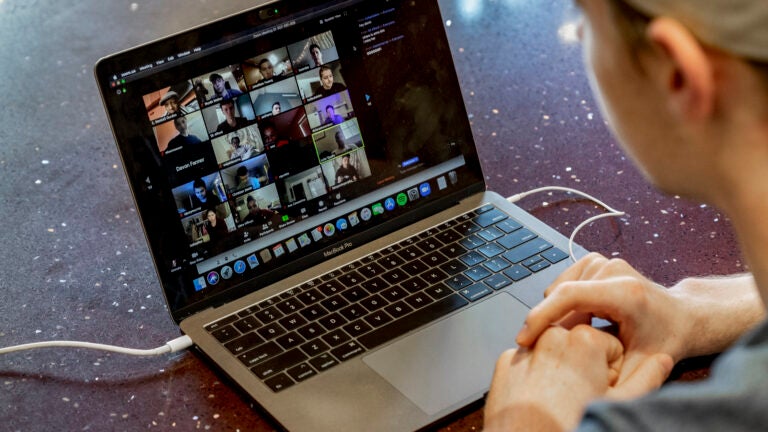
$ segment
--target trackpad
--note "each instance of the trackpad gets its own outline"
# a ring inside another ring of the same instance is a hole
[[[516,347],[515,338],[522,326],[529,308],[507,293],[501,293],[391,345],[364,358],[366,364],[386,379],[427,414],[434,415],[472,396],[485,392],[489,387],[496,361],[501,353],[507,349]]]

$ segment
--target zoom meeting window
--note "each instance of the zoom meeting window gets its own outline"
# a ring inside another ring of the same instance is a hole
[[[131,81],[122,97],[140,97],[141,147],[151,150],[132,163],[149,165],[150,160],[164,181],[137,197],[154,252],[167,258],[167,268],[158,269],[180,288],[168,298],[182,308],[213,290],[220,290],[275,267],[289,259],[317,251],[371,225],[406,212],[408,208],[460,187],[459,169],[394,194],[390,200],[367,203],[340,219],[325,221],[321,215],[379,189],[458,157],[473,143],[455,81],[448,46],[423,46],[400,17],[411,11],[374,4],[366,9],[337,13],[301,22],[289,21],[267,31],[259,30],[244,42]],[[421,26],[442,26],[440,16],[420,17]],[[421,58],[431,63],[414,69],[403,62]],[[282,233],[302,222],[306,229],[286,237]],[[154,204],[141,204],[147,196],[158,198]],[[445,70],[435,61],[449,62]],[[157,206],[148,216],[146,206]]]

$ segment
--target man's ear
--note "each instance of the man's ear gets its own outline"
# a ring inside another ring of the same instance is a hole
[[[690,120],[698,120],[708,117],[713,113],[715,102],[715,83],[712,63],[701,43],[684,26],[674,19],[663,17],[652,19],[646,30],[646,36],[650,44],[656,48],[655,53],[661,57],[661,72],[658,76],[661,89],[667,93],[671,109],[679,115]]]

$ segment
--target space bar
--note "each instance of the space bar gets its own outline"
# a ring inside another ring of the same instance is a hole
[[[467,300],[457,294],[453,294],[413,313],[362,336],[357,339],[366,349],[371,349],[430,322],[455,310],[467,304]]]

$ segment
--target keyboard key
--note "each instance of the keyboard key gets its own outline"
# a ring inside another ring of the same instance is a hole
[[[450,276],[460,273],[468,269],[468,267],[460,261],[454,259],[440,266],[440,269]]]
[[[477,235],[489,242],[501,237],[504,233],[500,230],[494,227],[489,227],[478,232]]]
[[[313,321],[319,318],[328,314],[328,313],[322,306],[318,305],[312,305],[300,311],[300,313],[303,317],[309,321]]]
[[[349,272],[351,273],[344,274],[337,279],[343,285],[348,288],[353,287],[360,283],[364,280],[363,276],[356,272]]]
[[[480,230],[481,228],[473,223],[469,221],[458,222],[457,226],[452,227],[462,236],[467,236],[476,232]]]
[[[307,306],[311,305],[326,297],[316,289],[312,288],[308,290],[297,295],[297,298],[301,301]]]
[[[484,283],[495,290],[501,289],[511,284],[513,282],[508,278],[501,274],[496,274],[484,280]]]
[[[286,330],[291,331],[296,329],[306,324],[307,320],[298,314],[294,314],[290,316],[283,318],[278,321]]]
[[[362,285],[368,292],[372,294],[381,291],[391,285],[379,277],[374,278],[369,280],[362,283]]]
[[[292,368],[287,370],[286,373],[290,377],[297,382],[303,381],[317,374],[317,372],[313,369],[306,363],[302,363]]]
[[[521,280],[526,277],[530,276],[532,273],[531,271],[520,265],[514,265],[502,273],[507,276],[515,282]]]
[[[350,304],[340,295],[336,295],[320,302],[323,307],[330,312],[338,310]]]
[[[473,302],[490,294],[493,292],[489,287],[483,284],[475,284],[461,290],[460,293],[467,299]]]
[[[374,262],[370,262],[358,268],[358,271],[363,275],[368,278],[372,278],[379,275],[384,273],[384,269],[381,266]]]
[[[238,331],[243,334],[250,332],[261,326],[261,324],[254,316],[250,316],[238,321],[233,324]]]
[[[436,235],[436,238],[445,244],[453,243],[463,237],[453,229],[448,229]]]
[[[393,269],[398,267],[406,261],[401,258],[395,254],[386,256],[378,261],[385,269]]]
[[[408,304],[415,309],[421,308],[433,302],[433,299],[424,293],[420,292],[412,295],[404,300]]]
[[[306,340],[310,340],[320,336],[326,332],[319,324],[315,323],[311,323],[298,330],[298,333],[303,336]]]
[[[409,246],[398,252],[398,256],[399,256],[406,261],[413,260],[417,259],[424,255],[424,251],[415,246]]]
[[[534,272],[538,272],[546,268],[551,266],[551,264],[547,261],[546,260],[542,260],[537,263],[527,267]]]
[[[489,258],[492,258],[506,251],[505,249],[498,245],[494,243],[489,243],[477,249],[480,253]]]
[[[479,252],[472,251],[460,257],[461,261],[469,267],[482,263],[486,259]]]
[[[357,319],[368,313],[366,309],[360,305],[354,304],[343,309],[339,312],[343,317],[350,321]]]
[[[373,327],[379,327],[393,320],[389,315],[382,311],[376,311],[363,318],[366,322]]]
[[[238,320],[238,315],[231,315],[220,320],[205,327],[208,332],[212,332],[221,328]]]
[[[295,382],[285,374],[282,373],[264,381],[265,385],[266,385],[274,392],[279,392],[287,388],[291,387]]]
[[[420,276],[430,285],[439,283],[446,279],[448,276],[446,273],[439,269],[433,269],[426,272]]]
[[[347,333],[353,337],[357,337],[373,329],[372,327],[362,320],[358,320],[348,324],[343,327],[343,328]]]
[[[296,348],[273,357],[251,368],[251,371],[259,378],[263,380],[308,359],[307,355],[303,353],[300,349]]]
[[[509,251],[504,254],[504,258],[513,263],[519,263],[532,256],[548,249],[552,247],[552,244],[541,238],[536,238]]]
[[[267,324],[272,322],[284,316],[281,312],[274,307],[269,307],[269,308],[258,311],[255,315],[262,323]]]
[[[341,344],[346,342],[351,339],[350,336],[345,333],[342,329],[339,329],[323,336],[322,335],[322,340],[332,347],[335,347]]]
[[[288,315],[301,309],[305,305],[298,300],[294,298],[284,300],[276,305],[277,309],[281,311],[284,315]]]
[[[497,242],[501,245],[507,249],[511,249],[517,247],[517,246],[533,239],[537,237],[536,234],[527,229],[523,228],[513,233],[505,235],[504,237],[500,238]]]
[[[330,347],[324,342],[320,339],[314,339],[314,340],[307,342],[300,346],[300,347],[308,356],[312,357],[323,352],[327,351]]]
[[[260,344],[264,343],[264,339],[254,332],[251,332],[232,341],[225,344],[225,346],[232,354],[237,355],[241,354]]]
[[[224,343],[231,340],[240,335],[240,334],[232,325],[228,325],[215,330],[212,334],[220,343]]]
[[[492,211],[481,214],[473,219],[473,222],[480,226],[484,228],[488,227],[508,218],[507,214],[497,209],[490,210]]]
[[[238,358],[246,367],[250,367],[277,355],[283,352],[283,349],[278,346],[275,342],[268,342],[261,345],[252,350],[246,352],[238,356]]]
[[[381,276],[383,280],[393,285],[401,282],[407,280],[410,276],[403,271],[403,270],[399,268],[395,268]]]
[[[457,294],[453,294],[435,302],[413,313],[358,338],[359,343],[368,349],[376,347],[404,334],[416,329],[461,307],[469,302]]]
[[[305,342],[305,339],[296,333],[293,332],[286,334],[277,338],[276,341],[282,348],[287,350],[295,347]]]
[[[403,301],[395,303],[384,308],[384,310],[394,318],[398,318],[411,312],[413,308]]]
[[[448,261],[447,257],[439,252],[438,250],[427,255],[420,260],[429,267],[436,267]]]
[[[509,218],[496,224],[495,226],[500,229],[506,233],[510,233],[522,228],[522,224],[513,219]]]
[[[237,313],[237,316],[241,318],[245,318],[246,317],[252,315],[260,309],[257,305],[253,305],[253,306],[247,308]]]
[[[569,257],[567,253],[557,248],[552,248],[540,254],[546,259],[553,264],[557,263]]]
[[[477,236],[473,235],[463,239],[458,242],[461,246],[468,250],[474,249],[481,246],[487,243]]]
[[[366,308],[370,312],[377,310],[387,305],[388,303],[384,298],[377,294],[362,300],[359,304]]]
[[[287,332],[277,323],[273,323],[259,329],[258,332],[260,336],[267,340],[268,340],[279,336]]]
[[[444,247],[439,251],[448,258],[455,258],[467,252],[467,249],[457,243],[455,243]]]
[[[472,281],[467,277],[461,274],[451,277],[444,282],[451,288],[456,291],[461,289],[472,284]]]
[[[434,299],[438,300],[454,292],[449,288],[443,284],[438,284],[432,286],[425,290],[426,293]]]
[[[493,273],[499,272],[509,267],[511,264],[507,261],[501,257],[495,257],[482,264]]]
[[[341,346],[330,351],[338,360],[342,362],[350,359],[364,352],[364,348],[360,346],[357,342],[353,341],[349,341]]]
[[[324,371],[340,363],[328,353],[324,353],[319,356],[312,359],[307,362],[315,369],[320,372]]]
[[[328,330],[333,330],[348,322],[347,320],[337,313],[334,313],[323,317],[318,320],[319,323]]]
[[[480,266],[475,266],[464,272],[465,275],[470,278],[476,282],[481,280],[491,275],[491,272],[484,267]]]
[[[356,287],[343,291],[342,296],[351,303],[356,302],[368,296],[369,294],[364,288],[360,287]]]
[[[412,275],[417,275],[429,269],[429,267],[420,260],[415,260],[404,263],[401,269],[409,275],[414,276]]]
[[[434,238],[428,238],[415,245],[426,253],[430,253],[437,250],[444,245],[438,240]]]
[[[409,294],[406,290],[398,286],[393,286],[395,287],[390,287],[384,290],[379,294],[390,302],[395,302],[406,297]]]
[[[318,288],[325,296],[329,297],[341,292],[345,289],[344,288],[341,283],[336,280],[331,280],[323,283]]]
[[[429,286],[430,285],[419,276],[415,276],[401,283],[400,286],[407,290],[410,293],[414,293],[420,291]]]
[[[489,211],[495,209],[495,206],[491,204],[487,204],[477,209],[476,212],[477,214],[481,214]]]

